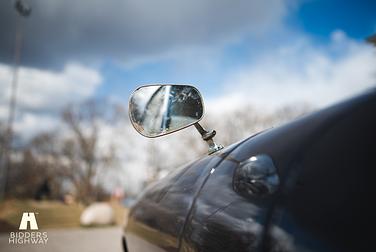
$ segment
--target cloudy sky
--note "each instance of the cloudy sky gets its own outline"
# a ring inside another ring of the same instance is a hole
[[[366,37],[376,32],[376,2],[372,0],[366,1],[312,0],[299,1],[295,0],[192,0],[188,1],[168,0],[95,0],[79,1],[23,0],[33,8],[31,16],[20,21],[23,39],[18,95],[19,99],[17,111],[16,129],[23,134],[29,136],[41,129],[50,129],[57,125],[59,112],[68,103],[81,101],[91,97],[109,97],[126,104],[131,91],[141,84],[150,83],[191,83],[200,89],[210,107],[219,109],[230,106],[240,106],[243,101],[252,102],[257,106],[274,108],[286,103],[309,102],[318,108],[376,85],[376,53],[374,47],[363,42]],[[0,121],[6,120],[11,79],[17,15],[13,7],[14,0],[1,0],[0,5]]]

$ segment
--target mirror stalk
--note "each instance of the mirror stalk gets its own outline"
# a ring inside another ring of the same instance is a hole
[[[203,140],[207,142],[208,146],[209,146],[208,153],[210,155],[224,148],[221,144],[217,145],[214,141],[213,139],[216,134],[216,131],[214,130],[208,131],[205,129],[197,122],[194,125],[201,135]]]

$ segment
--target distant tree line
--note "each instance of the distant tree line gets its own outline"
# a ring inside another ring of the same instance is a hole
[[[11,162],[7,176],[6,191],[6,197],[29,198],[34,198],[43,193],[41,189],[51,199],[62,199],[66,193],[72,193],[79,202],[88,203],[108,196],[108,194],[96,179],[103,173],[115,166],[116,158],[112,144],[98,150],[98,138],[103,125],[111,125],[121,120],[125,113],[121,106],[98,100],[90,100],[81,104],[69,105],[62,111],[61,118],[62,127],[58,131],[48,132],[42,132],[35,136],[28,142],[14,149],[11,154]],[[4,134],[4,129],[0,127],[0,140]]]
[[[116,137],[128,143],[126,153],[133,151],[133,159],[130,154],[121,160],[126,163],[140,156],[145,162],[147,174],[143,182],[147,184],[159,178],[171,169],[206,154],[207,148],[194,128],[179,132],[174,137],[162,138],[148,142],[141,150],[136,150],[136,145],[134,141],[139,141],[140,137],[133,141],[130,137],[132,129],[128,121],[125,109],[121,105],[102,100],[90,100],[80,104],[71,104],[64,109],[61,114],[61,126],[58,130],[40,133],[27,142],[16,148],[12,151],[10,168],[7,175],[6,194],[7,198],[40,198],[45,194],[51,199],[61,199],[68,193],[74,196],[76,200],[85,204],[108,197],[110,192],[105,188],[101,179],[111,171],[117,174],[125,171],[117,169],[120,165],[118,147],[109,136],[102,136],[103,130],[112,128],[117,125],[125,130]],[[207,112],[202,123],[207,128],[213,127],[218,133],[214,140],[226,146],[231,144],[262,130],[275,126],[307,113],[313,109],[309,105],[303,104],[294,104],[270,112],[260,111],[250,105],[214,116]],[[4,126],[0,123],[0,140],[2,144],[5,130]]]

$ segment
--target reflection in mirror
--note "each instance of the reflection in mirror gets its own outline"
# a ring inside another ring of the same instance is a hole
[[[199,121],[203,115],[203,105],[201,96],[197,89],[191,86],[183,85],[151,85],[149,86],[144,86],[137,89],[130,98],[129,107],[129,113],[132,124],[139,133],[147,137],[155,137],[167,134],[189,126]]]

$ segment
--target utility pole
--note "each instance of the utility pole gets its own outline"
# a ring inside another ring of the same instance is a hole
[[[11,88],[11,92],[9,102],[9,110],[8,117],[4,139],[2,149],[0,155],[0,160],[1,164],[0,169],[0,202],[4,199],[6,188],[7,181],[8,171],[11,165],[11,157],[13,137],[13,123],[15,118],[15,114],[17,101],[17,95],[18,79],[19,65],[21,56],[22,40],[22,18],[28,17],[31,13],[31,8],[25,4],[22,0],[15,0],[14,7],[17,13],[16,20],[16,29],[14,59],[13,73],[12,77]]]

